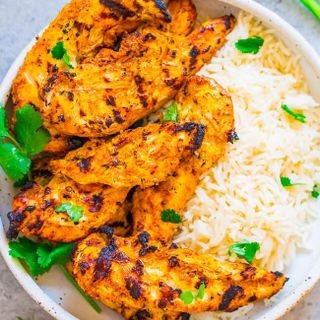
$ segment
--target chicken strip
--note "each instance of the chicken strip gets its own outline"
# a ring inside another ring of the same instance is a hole
[[[194,76],[189,78],[184,89],[180,91],[176,98],[176,102],[178,105],[180,121],[196,121],[204,125],[206,133],[201,148],[197,151],[196,155],[190,155],[182,160],[174,175],[171,176],[165,181],[156,186],[145,189],[138,187],[133,196],[133,205],[132,209],[133,223],[133,232],[136,233],[146,230],[152,235],[153,239],[171,241],[178,224],[162,221],[161,213],[165,210],[172,209],[182,215],[188,201],[193,195],[198,185],[200,176],[208,170],[217,160],[223,156],[227,143],[234,131],[233,103],[230,96],[221,86],[216,83],[211,83],[208,78],[198,76]]]
[[[58,132],[67,135],[76,135],[84,137],[100,137],[116,133],[129,127],[137,121],[162,106],[168,101],[173,98],[189,76],[197,72],[216,52],[224,44],[227,34],[233,29],[235,19],[231,16],[226,16],[221,18],[210,20],[199,27],[187,37],[168,32],[164,32],[154,27],[147,26],[123,38],[118,54],[108,50],[102,50],[95,58],[87,59],[76,68],[73,75],[63,72],[57,73],[54,78],[50,78],[45,86],[45,103],[40,111],[47,122],[46,126],[55,128]]]
[[[74,151],[68,153],[65,159],[52,161],[51,164],[54,170],[67,176],[81,184],[101,183],[115,187],[126,187],[130,188],[137,185],[146,186],[150,186],[165,180],[178,167],[181,157],[186,154],[191,154],[201,146],[205,134],[203,126],[192,122],[187,122],[182,124],[151,124],[141,128],[125,131],[112,139],[108,140],[102,139],[97,139],[89,141],[82,147]]]
[[[115,232],[120,235],[125,235],[128,230],[126,219],[127,213],[123,206],[123,204],[129,191],[127,188],[122,188],[116,189],[98,184],[94,184],[82,186],[77,184],[73,181],[61,175],[55,175],[47,185],[43,186],[36,183],[29,184],[30,189],[24,190],[14,197],[12,212],[8,213],[10,225],[9,229],[7,233],[9,238],[15,238],[20,231],[26,236],[36,236],[53,241],[62,242],[70,242],[81,239],[88,235],[92,231],[107,224],[111,226],[118,227]],[[72,208],[70,212],[58,210],[60,205],[72,204]],[[76,217],[77,213],[81,216]]]
[[[47,28],[27,55],[23,65],[13,83],[12,92],[13,99],[16,109],[26,104],[32,104],[39,110],[44,109],[44,94],[49,89],[48,84],[54,82],[59,71],[71,76],[77,68],[73,70],[69,69],[63,60],[57,60],[51,55],[51,51],[58,42],[62,41],[72,64],[80,64],[85,58],[94,56],[101,47],[113,47],[116,40],[124,31],[133,31],[144,21],[170,22],[171,18],[161,0],[73,0],[65,6],[56,18]],[[58,132],[48,125],[49,119],[45,119],[45,125],[50,131],[52,138],[52,143],[46,148],[51,151],[57,151],[64,150],[67,146],[65,138],[61,138]]]
[[[172,18],[172,22],[168,24],[164,24],[160,25],[160,29],[171,33],[177,35],[188,35],[193,29],[196,22],[197,15],[197,11],[195,6],[191,0],[171,0],[167,7],[170,14]]]
[[[170,247],[162,245],[158,242],[153,242],[147,232],[143,232],[132,238],[121,238],[113,236],[111,228],[104,228],[105,235],[96,233],[92,234],[78,244],[73,255],[73,273],[80,286],[92,297],[119,311],[128,309],[127,318],[135,319],[153,319],[152,315],[167,313],[190,313],[208,311],[232,311],[253,302],[257,302],[276,294],[284,285],[286,279],[280,272],[271,272],[246,264],[241,263],[221,262],[208,255],[201,255],[186,249],[182,249],[172,245]],[[203,296],[193,300],[190,304],[186,304],[180,297],[182,292],[190,291],[195,297],[201,284],[205,286]],[[139,318],[139,314],[146,317]],[[132,315],[135,309],[135,316]]]

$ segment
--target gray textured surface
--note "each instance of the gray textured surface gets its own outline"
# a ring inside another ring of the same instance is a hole
[[[13,61],[22,48],[29,42],[32,37],[48,23],[52,19],[67,0],[0,0],[0,81],[2,80],[6,72]],[[6,266],[0,255],[0,320],[14,320],[18,315],[25,320],[36,320],[51,319],[22,289]],[[304,9],[294,0],[257,0],[262,4],[272,9],[294,26],[311,42],[316,49],[320,52],[320,23]],[[320,290],[320,283],[310,295],[285,317],[285,320],[306,320],[310,319],[315,320],[320,318],[320,306],[319,302]]]

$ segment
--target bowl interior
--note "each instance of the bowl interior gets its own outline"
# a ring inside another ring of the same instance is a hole
[[[16,192],[1,170],[0,175],[0,199],[1,207],[0,215],[3,226],[0,226],[0,250],[13,273],[29,294],[47,310],[50,314],[58,319],[88,319],[92,320],[105,319],[120,319],[122,318],[102,305],[103,312],[98,316],[65,279],[63,275],[56,269],[34,281],[22,268],[18,262],[10,258],[8,254],[8,247],[4,232],[7,228],[7,222],[6,213],[10,211],[12,197]],[[320,70],[319,57],[298,33],[276,15],[252,1],[244,0],[230,0],[222,1],[194,0],[199,12],[205,12],[210,18],[232,13],[236,16],[240,8],[254,14],[268,26],[276,30],[279,37],[296,53],[301,57],[301,63],[312,94],[319,102],[320,98],[319,84]],[[247,315],[246,319],[275,319],[281,315],[297,301],[315,282],[320,276],[320,250],[316,248],[320,241],[320,234],[317,230],[320,226],[320,222],[316,221],[311,229],[309,242],[314,251],[300,251],[294,262],[286,272],[290,279],[284,289],[278,296],[277,303],[267,307],[262,303]],[[6,102],[11,84],[26,53],[31,48],[32,42],[20,55],[12,66],[0,88],[0,101]]]

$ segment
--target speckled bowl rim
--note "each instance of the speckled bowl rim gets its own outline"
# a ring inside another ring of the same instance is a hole
[[[250,13],[277,30],[282,30],[303,54],[304,57],[312,67],[320,80],[320,57],[310,44],[304,38],[299,32],[276,14],[263,6],[251,0],[219,0],[220,2],[228,4]],[[0,251],[9,268],[15,277],[28,294],[47,312],[54,318],[60,320],[74,320],[78,319],[61,307],[46,294],[42,290],[31,277],[27,274],[18,261],[9,256],[8,252],[9,248],[2,222],[0,228]],[[306,276],[304,281],[282,301],[275,305],[264,315],[255,320],[273,320],[278,319],[284,315],[300,301],[313,287],[320,278],[320,258],[311,270]],[[0,101],[4,102],[8,99],[11,86],[20,66],[23,62],[27,52],[30,50],[35,41],[34,38],[23,50],[16,59],[9,70],[0,86]]]

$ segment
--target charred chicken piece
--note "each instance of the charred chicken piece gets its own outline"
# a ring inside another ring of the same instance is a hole
[[[171,21],[171,17],[161,0],[73,0],[65,6],[56,18],[47,28],[27,55],[25,60],[13,84],[12,95],[16,110],[26,104],[31,104],[41,111],[46,107],[44,96],[50,91],[51,87],[58,77],[59,71],[69,77],[74,77],[79,68],[72,69],[68,68],[64,61],[53,58],[51,51],[57,43],[62,41],[73,66],[80,65],[85,58],[92,57],[103,47],[113,48],[116,41],[125,31],[130,32],[134,30],[143,22],[160,22],[164,24]],[[45,118],[45,125],[50,131],[53,141],[47,145],[47,150],[54,152],[67,150],[67,141],[59,132],[49,125],[51,119]],[[71,100],[72,92],[65,92]]]
[[[180,160],[184,155],[191,154],[201,146],[205,133],[203,126],[193,122],[187,122],[179,124],[150,124],[144,127],[126,131],[109,140],[101,139],[94,139],[89,141],[82,147],[74,151],[69,152],[64,160],[56,160],[51,162],[52,167],[56,173],[61,173],[81,184],[101,183],[115,187],[125,187],[130,188],[137,185],[147,187],[158,183],[167,179],[170,174],[176,170],[179,164]]]
[[[38,236],[44,239],[57,242],[72,242],[83,238],[93,231],[104,225],[108,225],[116,227],[116,233],[120,235],[125,235],[128,230],[126,219],[127,211],[123,208],[123,204],[129,191],[127,188],[122,188],[116,189],[98,184],[94,184],[82,186],[67,178],[61,175],[57,175],[52,178],[50,182],[44,186],[35,183],[29,184],[29,188],[22,191],[14,197],[12,212],[8,213],[10,224],[9,229],[7,234],[9,238],[15,238],[20,231],[26,236]],[[58,210],[60,205],[72,204],[72,208],[70,212]],[[79,214],[79,210],[82,211],[79,218],[73,221],[72,215]]]
[[[224,17],[210,20],[200,26],[187,37],[172,33],[159,30],[155,27],[147,26],[141,28],[136,32],[129,34],[123,38],[118,52],[107,49],[100,51],[96,57],[84,60],[78,67],[73,70],[74,76],[61,71],[44,86],[49,89],[44,94],[45,104],[42,103],[41,112],[46,121],[46,126],[54,128],[57,132],[67,135],[76,135],[84,137],[101,137],[117,133],[129,127],[138,120],[161,107],[168,101],[174,97],[178,91],[184,84],[187,77],[197,72],[217,51],[224,44],[227,34],[233,29],[235,19],[231,16]],[[190,30],[183,26],[184,30]]]
[[[223,156],[228,140],[230,134],[234,128],[233,105],[230,95],[217,83],[211,83],[208,78],[198,76],[194,76],[189,78],[186,85],[179,93],[176,97],[176,103],[178,104],[179,116],[180,121],[198,121],[204,125],[206,133],[201,148],[197,150],[196,154],[190,155],[182,159],[179,166],[175,172],[165,181],[156,186],[145,189],[139,188],[134,192],[132,213],[133,219],[133,226],[134,234],[146,230],[151,234],[153,239],[172,241],[175,232],[178,224],[162,221],[161,213],[165,210],[172,209],[181,214],[185,208],[187,202],[192,197],[199,182],[200,176],[204,173],[218,160]]]
[[[73,256],[73,273],[80,286],[92,297],[99,299],[108,306],[122,313],[128,319],[141,319],[139,315],[145,314],[149,316],[142,319],[157,319],[157,314],[172,314],[171,319],[178,319],[180,313],[190,313],[208,311],[231,311],[248,304],[270,297],[278,292],[286,282],[286,278],[279,272],[269,272],[247,264],[224,262],[218,261],[208,255],[201,255],[186,249],[177,248],[173,245],[167,246],[150,240],[150,236],[146,231],[132,238],[120,238],[112,235],[112,229],[106,228],[104,234],[95,233],[78,243]],[[187,305],[180,297],[182,292],[189,291],[196,295],[201,284],[204,288],[203,298],[195,299]]]

